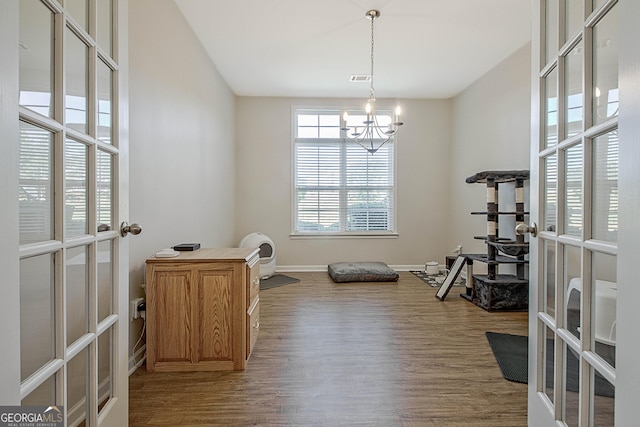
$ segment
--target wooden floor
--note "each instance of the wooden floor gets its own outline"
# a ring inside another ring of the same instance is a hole
[[[458,297],[462,288],[453,287],[444,303],[433,297],[436,291],[408,272],[401,272],[398,283],[366,283],[334,284],[325,273],[289,273],[302,282],[262,291],[260,295],[260,336],[244,372],[188,373],[148,373],[141,367],[130,378],[130,426],[162,425],[173,426],[380,426],[388,427],[447,426],[526,426],[527,385],[504,381],[485,336],[486,330],[527,335],[527,313],[489,313]]]

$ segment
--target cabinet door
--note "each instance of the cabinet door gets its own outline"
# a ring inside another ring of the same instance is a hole
[[[199,316],[199,348],[198,361],[233,360],[233,348],[232,331],[233,321],[231,308],[233,303],[233,270],[214,270],[209,269],[197,271],[197,287],[193,304],[198,308]]]
[[[236,262],[228,263],[203,264],[194,269],[196,287],[192,295],[192,306],[196,307],[198,322],[197,327],[194,331],[194,336],[198,341],[198,369],[207,370],[223,370],[227,369],[240,370],[245,369],[245,310],[246,288],[244,270],[244,263]]]
[[[149,331],[153,336],[149,341],[153,343],[154,348],[150,350],[151,363],[174,362],[196,362],[196,343],[193,338],[194,318],[191,301],[191,297],[193,285],[192,274],[189,266],[175,266],[170,269],[155,269],[152,280],[153,288],[150,293],[152,296],[149,314],[154,314],[153,318],[149,319]]]

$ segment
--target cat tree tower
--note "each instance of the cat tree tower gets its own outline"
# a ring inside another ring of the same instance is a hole
[[[528,308],[528,293],[529,283],[526,270],[527,261],[524,257],[528,254],[529,246],[522,235],[517,234],[514,240],[510,238],[501,238],[499,234],[499,217],[508,215],[515,216],[516,226],[525,222],[525,216],[529,213],[524,211],[524,182],[529,179],[529,170],[517,170],[513,171],[486,171],[480,172],[466,179],[466,183],[486,183],[487,201],[487,212],[472,212],[471,215],[486,215],[487,221],[486,236],[477,236],[473,238],[484,240],[487,246],[487,252],[483,254],[464,254],[467,265],[467,272],[466,293],[461,294],[462,297],[489,311],[508,310],[523,310]],[[499,212],[499,185],[504,183],[515,183],[515,211],[509,212]],[[487,274],[473,274],[473,265],[475,261],[487,264]],[[515,266],[515,274],[500,274],[499,266],[505,264]]]

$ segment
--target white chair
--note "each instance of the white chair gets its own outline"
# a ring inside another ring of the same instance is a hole
[[[617,284],[613,282],[601,280],[596,280],[595,285],[595,320],[594,324],[595,329],[594,333],[596,341],[612,346],[616,346],[616,310]],[[570,296],[573,291],[582,292],[582,282],[581,278],[573,278],[570,282],[567,291],[565,304],[569,305]],[[580,331],[580,326],[577,330]]]

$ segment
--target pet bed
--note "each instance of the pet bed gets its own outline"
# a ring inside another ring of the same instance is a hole
[[[333,263],[328,265],[328,273],[335,283],[349,282],[396,282],[399,277],[398,273],[383,262],[342,262],[340,263]]]

